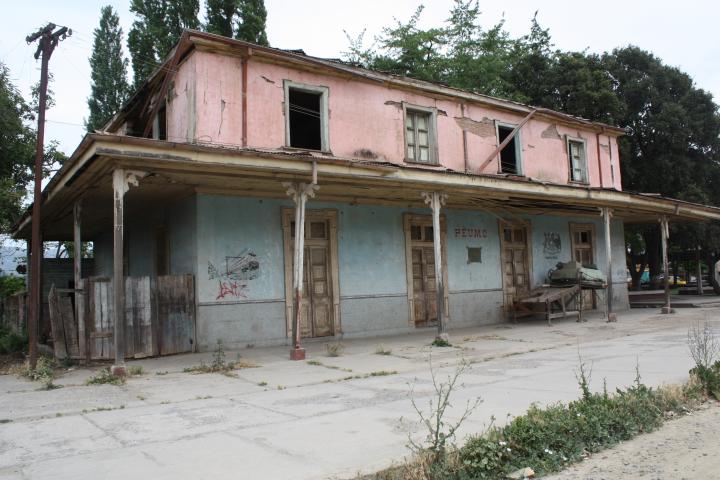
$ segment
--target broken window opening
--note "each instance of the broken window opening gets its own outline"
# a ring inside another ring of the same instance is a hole
[[[153,121],[152,134],[152,138],[158,140],[167,140],[167,124],[166,103],[163,101]]]
[[[520,166],[520,154],[519,131],[506,146],[501,150],[500,155],[501,173],[514,174],[522,174]],[[511,133],[514,129],[512,126],[498,125],[498,145],[500,145]]]
[[[286,144],[286,146],[310,150],[329,151],[328,141],[328,88],[309,85],[295,84],[289,81],[285,81]]]

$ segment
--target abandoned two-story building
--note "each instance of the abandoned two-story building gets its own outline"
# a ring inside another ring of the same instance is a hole
[[[171,55],[103,131],[89,134],[45,189],[42,220],[44,240],[75,240],[94,242],[94,279],[116,278],[105,293],[92,289],[92,278],[79,282],[85,310],[79,326],[88,357],[102,339],[111,353],[124,336],[123,354],[163,354],[162,341],[173,342],[173,351],[210,348],[219,338],[229,347],[286,343],[291,339],[297,310],[302,338],[397,334],[433,325],[441,314],[448,329],[501,322],[516,295],[546,282],[547,272],[562,260],[595,264],[608,275],[612,303],[617,311],[628,307],[623,223],[720,220],[720,209],[622,190],[618,141],[624,130],[560,113],[289,51],[259,46],[195,31],[186,31]],[[118,310],[138,319],[129,302],[142,278],[151,286],[165,277],[183,275],[183,312],[169,312],[159,299],[143,318],[117,326]],[[28,237],[30,219],[28,215],[17,225],[17,237]],[[102,305],[116,313],[100,321]],[[159,323],[154,316],[164,308],[166,319]]]

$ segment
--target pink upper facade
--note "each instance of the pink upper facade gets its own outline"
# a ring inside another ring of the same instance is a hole
[[[299,63],[272,63],[261,57],[251,56],[247,59],[246,116],[247,131],[243,132],[243,61],[240,57],[196,49],[191,52],[179,66],[167,98],[167,141],[240,145],[245,132],[247,148],[288,149],[286,113],[287,84],[324,91],[328,108],[321,112],[326,130],[325,139],[327,152],[339,157],[377,160],[398,164],[406,164],[406,111],[415,109],[431,113],[431,143],[438,166],[461,172],[488,174],[500,174],[500,154],[489,158],[499,145],[497,124],[511,128],[521,122],[527,113],[523,111],[514,111],[510,102],[504,109],[501,101],[487,102],[471,100],[446,88],[443,94],[369,80],[363,76],[343,74],[329,69],[308,68]],[[619,130],[583,121],[573,121],[570,117],[545,113],[535,115],[521,128],[517,137],[519,174],[532,179],[558,184],[621,189],[621,182],[617,139]],[[572,182],[568,139],[582,143],[586,181]]]

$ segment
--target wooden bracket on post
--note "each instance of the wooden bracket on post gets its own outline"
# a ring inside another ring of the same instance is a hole
[[[291,360],[305,360],[305,350],[301,345],[301,331],[300,327],[301,313],[301,305],[303,290],[304,240],[305,206],[308,197],[313,198],[319,187],[316,183],[307,184],[303,183],[297,183],[283,182],[282,184],[286,189],[286,194],[291,197],[295,205],[295,230],[293,264],[293,289],[294,293],[293,306],[293,322],[292,326],[293,340],[293,347],[290,353]]]
[[[125,303],[123,259],[124,244],[123,240],[124,230],[124,196],[131,186],[138,186],[139,180],[145,176],[145,172],[135,171],[129,171],[119,168],[113,171],[114,209],[113,260],[113,278],[114,310],[113,314],[114,328],[115,362],[111,369],[112,374],[118,376],[125,376],[125,340],[124,336],[125,318]]]

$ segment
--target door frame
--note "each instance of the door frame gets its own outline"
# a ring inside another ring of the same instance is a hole
[[[592,263],[597,265],[597,258],[598,252],[597,244],[596,227],[594,223],[588,222],[569,222],[570,246],[571,246],[570,253],[571,261],[575,261],[575,249],[576,245],[575,236],[575,232],[577,231],[590,230],[590,237],[592,252]],[[591,303],[590,301],[591,310],[597,309],[597,299],[594,291],[590,291]],[[584,298],[583,300],[583,305],[587,305]],[[586,293],[589,290],[585,290]]]
[[[592,251],[592,262],[597,265],[597,241],[595,223],[586,222],[569,222],[569,227],[571,251],[571,261],[575,261],[575,249],[576,245],[574,232],[589,229],[591,233]]]
[[[338,225],[338,211],[334,209],[306,209],[305,214],[306,221],[315,220],[324,220],[328,222],[328,235],[330,262],[333,310],[332,335],[342,334],[340,314],[340,299],[338,249],[337,237]],[[283,239],[284,269],[285,301],[286,335],[289,339],[292,335],[292,325],[294,320],[293,311],[294,306],[293,297],[293,256],[292,249],[294,245],[292,234],[291,224],[295,219],[295,208],[283,207],[281,211],[281,219]]]
[[[412,262],[412,250],[413,242],[411,238],[411,225],[433,226],[432,215],[426,214],[403,213],[403,228],[405,239],[406,277],[407,296],[409,313],[408,320],[408,325],[416,329],[414,314],[414,296]],[[445,215],[441,213],[440,218],[441,249],[444,291],[444,310],[447,321],[451,318],[449,306],[449,286],[448,281],[446,223]],[[431,241],[428,245],[432,245]]]
[[[532,234],[532,224],[530,220],[516,220],[498,219],[498,233],[500,241],[500,253],[499,257],[500,263],[500,269],[503,293],[503,303],[505,311],[511,307],[506,302],[507,294],[506,292],[508,287],[506,284],[504,268],[504,252],[506,243],[504,238],[503,229],[507,226],[520,226],[526,229],[525,242],[527,251],[526,256],[528,279],[528,291],[532,290],[533,286],[533,263]]]

